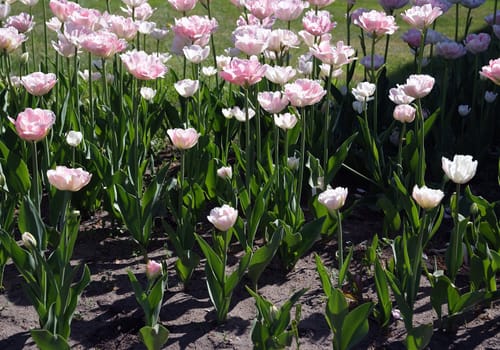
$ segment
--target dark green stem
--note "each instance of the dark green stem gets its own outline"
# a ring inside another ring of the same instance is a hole
[[[305,107],[301,107],[301,144],[300,153],[299,170],[299,174],[297,186],[297,204],[299,209],[301,204],[302,188],[303,178],[304,174],[305,160],[305,146],[307,134],[306,113]]]

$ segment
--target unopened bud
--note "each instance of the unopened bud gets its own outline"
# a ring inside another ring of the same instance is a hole
[[[152,280],[156,278],[162,274],[162,264],[160,263],[158,263],[153,260],[149,260],[146,267],[146,275],[148,279]]]
[[[28,52],[24,52],[22,55],[21,53],[20,60],[23,64],[27,64],[29,60],[29,54]]]
[[[37,245],[36,239],[35,238],[31,233],[27,232],[26,232],[22,234],[22,240],[24,245],[27,249],[31,249],[36,247]]]

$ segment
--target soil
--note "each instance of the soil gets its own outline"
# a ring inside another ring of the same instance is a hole
[[[145,349],[138,336],[138,331],[143,325],[142,311],[135,300],[127,274],[129,268],[144,282],[144,266],[133,242],[103,213],[84,221],[74,255],[74,263],[87,263],[92,273],[92,281],[82,295],[72,325],[70,344],[75,349],[101,349],[106,350]],[[184,288],[177,278],[174,267],[175,260],[167,250],[168,242],[164,236],[157,234],[150,247],[150,257],[157,260],[166,260],[169,267],[169,282],[160,316],[161,321],[171,332],[165,349],[250,349],[252,345],[250,334],[256,311],[254,300],[243,287],[250,282],[244,279],[233,293],[233,302],[226,323],[217,324],[206,286],[203,269],[203,259],[194,274],[188,288]],[[332,334],[324,318],[325,300],[314,261],[314,252],[318,253],[328,268],[333,268],[337,265],[333,257],[337,248],[335,240],[318,242],[309,253],[299,260],[293,271],[286,273],[276,258],[268,267],[259,282],[259,292],[279,306],[295,291],[307,286],[308,290],[299,301],[302,305],[302,314],[299,329],[301,350],[332,349]],[[421,324],[434,322],[434,332],[429,349],[500,349],[500,302],[494,303],[465,315],[455,334],[450,334],[440,331],[429,301],[430,286],[423,276],[416,309],[415,322]],[[21,287],[22,281],[12,263],[6,265],[4,281],[5,289],[0,296],[0,349],[37,349],[30,336],[29,330],[38,326],[37,314],[25,296]],[[381,217],[366,209],[358,208],[344,222],[344,233],[348,244],[354,245],[355,253],[350,270],[353,277],[347,288],[352,290],[352,281],[356,281],[360,299],[376,301],[372,273],[362,262],[367,245],[374,234],[382,232]],[[406,334],[402,321],[393,320],[387,330],[382,330],[375,321],[370,319],[370,333],[355,349],[404,349],[403,341]],[[435,257],[442,260],[443,254],[437,249],[428,249],[429,261]],[[390,248],[385,248],[382,253],[385,257],[390,257]],[[444,242],[436,243],[435,248]],[[498,193],[492,193],[497,198]]]

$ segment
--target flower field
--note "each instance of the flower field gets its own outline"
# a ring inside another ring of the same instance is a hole
[[[500,194],[500,121],[498,117],[500,74],[500,8],[497,0],[381,0],[377,1],[279,0],[124,0],[120,1],[4,0],[0,2],[0,277],[1,348],[78,349],[158,349],[211,348],[258,349],[499,348]]]

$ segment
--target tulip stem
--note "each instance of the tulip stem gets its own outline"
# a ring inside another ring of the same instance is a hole
[[[324,132],[323,138],[324,146],[323,163],[323,167],[325,174],[327,171],[328,159],[329,155],[328,148],[329,145],[328,140],[329,131],[330,117],[331,119],[330,112],[331,89],[331,84],[333,71],[333,67],[331,65],[330,67],[327,82],[326,88],[327,88],[326,112],[325,123],[323,132]]]
[[[47,72],[48,68],[48,47],[47,24],[46,26],[47,21],[46,17],[47,17],[46,13],[46,9],[45,0],[42,0],[42,6],[43,12],[42,10],[43,18],[43,23],[44,43],[44,58],[45,66],[43,70],[45,72]]]
[[[406,123],[403,123],[401,133],[400,131],[400,136],[399,140],[398,149],[397,163],[398,173],[399,178],[402,179],[403,177],[403,173],[402,154],[402,146],[405,139],[406,129]]]
[[[458,183],[456,184],[455,203],[455,207],[453,213],[454,229],[451,235],[451,245],[452,251],[449,258],[450,262],[449,271],[449,277],[452,282],[455,282],[456,275],[460,266],[461,255],[460,251],[462,248],[462,244],[460,232],[459,223],[459,210],[460,188],[460,184]]]
[[[343,271],[342,270],[344,264],[343,245],[343,233],[341,220],[341,216],[340,209],[338,209],[334,211],[337,219],[338,229],[338,234],[337,238],[338,244],[338,251],[339,267],[339,271]],[[338,283],[338,287],[341,288],[344,281],[339,278]]]
[[[40,200],[39,180],[38,167],[37,148],[36,141],[32,141],[32,164],[33,170],[32,168],[33,178],[33,191],[32,195],[34,204],[39,214],[40,212],[40,206],[41,198]]]
[[[88,58],[88,82],[89,102],[89,111],[91,123],[92,132],[94,137],[96,136],[95,129],[94,109],[93,106],[93,91],[92,84],[93,86],[92,79],[92,59],[91,54],[89,51]]]
[[[251,157],[251,147],[250,134],[249,111],[249,93],[248,86],[245,90],[245,123],[246,131],[245,129],[246,143],[245,147],[246,169],[246,177],[245,175],[246,182],[246,186],[248,193],[249,202],[251,202],[250,180],[252,176]]]
[[[418,126],[417,136],[419,131],[421,138],[419,144],[420,148],[418,164],[419,164],[417,182],[420,187],[424,186],[425,182],[425,123],[422,110],[421,99],[417,99],[418,108],[417,109],[418,116],[416,125]]]
[[[185,151],[181,149],[181,161],[180,168],[179,187],[178,208],[178,226],[181,227],[183,226],[183,216],[182,212],[183,200],[183,190],[185,171]]]
[[[301,202],[302,188],[303,178],[304,174],[305,156],[305,149],[307,125],[305,121],[306,115],[305,107],[301,107],[301,126],[302,130],[301,135],[301,146],[299,166],[299,174],[297,186],[297,201],[298,209],[300,209]]]

